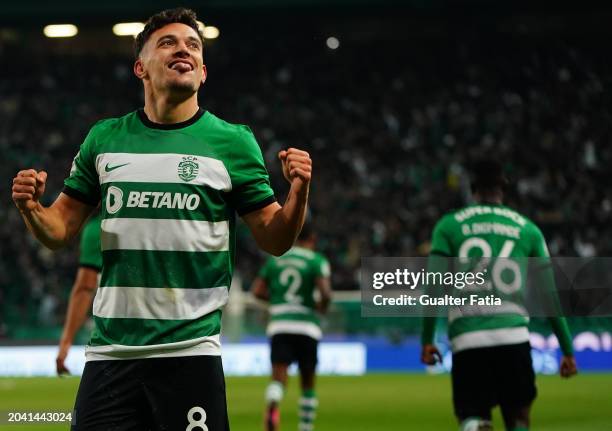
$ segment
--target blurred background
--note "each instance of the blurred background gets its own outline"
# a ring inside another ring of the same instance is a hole
[[[309,151],[314,162],[311,214],[320,250],[330,259],[335,300],[324,326],[327,342],[349,346],[345,353],[329,353],[329,373],[423,370],[418,360],[419,319],[361,318],[358,287],[360,259],[365,256],[422,256],[428,253],[432,226],[443,213],[470,201],[465,166],[480,153],[496,154],[506,167],[513,184],[506,203],[533,219],[543,230],[553,256],[610,256],[612,251],[612,144],[612,65],[608,46],[612,36],[612,6],[590,5],[586,2],[447,1],[333,0],[181,1],[196,11],[206,30],[205,59],[209,77],[200,92],[200,105],[226,121],[250,125],[260,143],[279,202],[288,190],[275,154],[290,145]],[[0,165],[0,319],[0,344],[15,346],[54,345],[59,338],[78,258],[77,246],[50,253],[31,238],[10,199],[11,178],[24,167],[48,170],[47,204],[60,192],[73,158],[90,127],[101,118],[121,116],[144,105],[141,84],[133,74],[132,36],[113,34],[114,24],[143,21],[154,12],[178,5],[160,1],[73,2],[4,2],[0,16]],[[246,347],[260,348],[265,341],[265,311],[246,294],[264,257],[241,224],[232,298],[225,314],[224,334],[229,349]],[[587,370],[612,370],[612,319],[581,319],[571,321],[580,366]],[[545,321],[534,319],[532,326],[537,371],[556,373],[558,350]],[[73,24],[72,37],[48,37],[42,30],[49,24]],[[265,350],[258,350],[252,362],[264,368],[230,369],[243,374],[267,372]],[[4,364],[4,374],[45,374],[49,370],[27,371]],[[89,327],[79,333],[77,344],[87,343]]]

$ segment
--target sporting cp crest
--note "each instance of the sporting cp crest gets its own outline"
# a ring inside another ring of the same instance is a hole
[[[198,165],[196,157],[192,156],[186,156],[182,158],[182,161],[178,165],[178,175],[180,179],[187,182],[192,180],[196,178],[198,173],[199,165]]]

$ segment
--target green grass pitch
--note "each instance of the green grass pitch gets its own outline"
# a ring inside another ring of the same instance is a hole
[[[318,381],[318,394],[320,402],[316,429],[320,431],[407,431],[437,431],[457,429],[451,410],[450,381],[448,375],[392,374],[373,374],[361,377],[320,377]],[[533,409],[532,429],[538,431],[601,431],[612,430],[612,374],[583,374],[565,382],[556,376],[538,376],[539,394]],[[6,425],[7,411],[71,411],[79,380],[75,378],[2,378],[0,382],[0,430],[13,431],[51,431],[68,429],[67,425]],[[268,380],[264,378],[233,377],[227,379],[228,404],[232,431],[262,431],[263,393]],[[292,378],[282,406],[282,430],[297,430],[297,380]],[[502,430],[499,412],[495,410],[495,430]]]

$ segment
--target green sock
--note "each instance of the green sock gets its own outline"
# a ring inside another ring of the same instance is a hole
[[[318,405],[318,401],[314,389],[302,391],[302,395],[299,401],[299,418],[298,431],[313,431],[314,427],[314,420],[316,416],[316,409]]]
[[[522,426],[518,426],[520,427],[515,427],[510,430],[511,431],[529,431],[528,427]]]

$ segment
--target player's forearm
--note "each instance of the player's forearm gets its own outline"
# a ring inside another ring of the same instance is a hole
[[[269,291],[266,283],[263,278],[257,277],[254,281],[251,290],[255,298],[266,301],[269,300]]]
[[[36,239],[37,239],[45,246],[53,250],[63,247],[68,241],[67,229],[65,224],[62,219],[60,211],[53,207],[45,207],[38,203],[34,209],[25,211],[20,211],[27,227]]]
[[[556,336],[558,340],[562,353],[566,356],[572,356],[574,352],[573,351],[573,346],[571,333],[568,326],[567,321],[564,317],[550,317],[549,321]]]
[[[323,296],[319,301],[317,304],[317,310],[322,314],[324,314],[328,312],[329,306],[331,302],[331,297],[327,297]]]
[[[425,316],[423,319],[423,326],[421,336],[421,345],[435,344],[434,343],[437,321],[437,316]],[[443,273],[447,271],[449,263],[447,257],[437,254],[432,254],[428,257],[427,268],[428,273]],[[444,292],[443,286],[426,284],[423,288],[423,292],[431,296],[437,296]]]
[[[69,302],[66,320],[61,338],[61,344],[72,344],[74,337],[78,331],[83,325],[87,317],[88,310],[91,307],[94,289],[85,288],[81,289],[75,286],[71,295]]]
[[[279,256],[283,254],[292,247],[303,226],[306,215],[308,198],[308,185],[298,185],[294,182],[291,187],[290,191],[284,204],[273,216],[266,230],[266,244],[264,250],[274,255]]]
[[[423,326],[421,336],[421,345],[434,344],[435,333],[436,329],[437,317],[424,317],[423,322]]]

